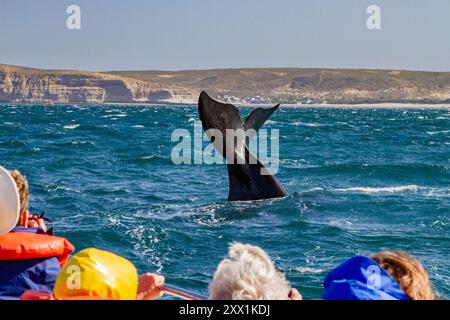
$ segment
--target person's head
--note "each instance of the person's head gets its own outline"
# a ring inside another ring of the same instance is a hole
[[[435,295],[428,277],[427,273],[421,263],[418,259],[404,252],[398,251],[382,251],[372,255],[371,258],[387,271],[392,278],[397,282],[410,299],[415,300],[430,300],[435,299]]]
[[[209,298],[212,300],[288,300],[291,287],[285,278],[283,274],[277,271],[274,264],[266,252],[258,247],[239,243],[235,243],[230,245],[228,256],[219,264],[215,273],[213,281],[209,284]]]
[[[16,170],[10,170],[9,172],[10,174],[13,178],[16,183],[19,194],[20,200],[20,213],[21,215],[25,213],[28,209],[29,190],[27,178],[23,175],[22,175],[20,171]]]
[[[138,286],[138,274],[136,269],[130,261],[113,253],[93,248],[89,248],[81,251],[74,255],[61,271],[56,280],[54,288],[54,295],[56,299],[102,299],[125,300],[133,300],[136,298]]]
[[[11,231],[16,225],[19,218],[20,212],[20,203],[18,190],[14,180],[8,170],[0,166],[0,234],[5,234]]]

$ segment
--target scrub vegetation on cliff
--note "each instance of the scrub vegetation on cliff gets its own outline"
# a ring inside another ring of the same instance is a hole
[[[397,103],[450,104],[450,72],[429,72],[390,70],[348,69],[257,68],[247,69],[226,69],[167,71],[127,71],[93,72],[61,70],[46,70],[27,68],[0,64],[0,102],[13,103],[73,103],[77,102],[98,103],[196,103],[199,93],[204,89],[213,97],[232,102],[265,101],[272,103],[341,104]]]

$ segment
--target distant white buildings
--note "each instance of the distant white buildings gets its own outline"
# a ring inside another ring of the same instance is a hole
[[[219,94],[218,98],[223,101],[229,103],[253,104],[270,104],[272,103],[272,99],[259,96],[251,97],[243,97],[231,96],[227,95],[221,96]]]
[[[235,104],[273,104],[273,99],[269,98],[262,97],[258,95],[253,97],[240,97],[228,95],[223,95],[225,96],[218,95],[217,98],[222,101],[226,103]],[[301,96],[299,97],[295,97],[288,100],[283,103],[306,104],[319,104],[325,102],[320,99],[308,97]]]

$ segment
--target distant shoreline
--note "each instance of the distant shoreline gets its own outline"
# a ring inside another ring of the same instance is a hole
[[[337,108],[368,108],[401,109],[425,109],[423,108],[430,109],[450,109],[450,104],[426,104],[404,103],[368,103],[364,104],[316,104],[296,105],[292,107],[307,107],[309,106],[314,107]]]
[[[354,104],[325,104],[280,104],[281,107],[286,108],[328,108],[351,109],[450,109],[450,104],[427,104],[405,103],[376,103]],[[107,105],[116,106],[153,106],[157,107],[170,106],[185,106],[196,107],[198,103],[190,102],[165,102],[139,103],[135,102],[127,103],[113,103],[115,102],[99,103],[73,102],[67,103],[18,103],[0,102],[0,105],[14,105],[12,106],[25,105],[59,106],[70,105],[97,106],[109,106]],[[257,103],[251,104],[245,104],[239,103],[235,106],[242,107],[268,107],[276,105],[276,103],[266,104]]]
[[[199,93],[205,90],[212,98],[245,106],[272,106],[278,101],[285,101],[284,107],[309,108],[319,107],[336,108],[415,108],[446,109],[450,107],[450,72],[427,72],[396,70],[346,69],[270,68],[246,68],[179,71],[131,71],[99,72],[33,69],[10,65],[0,64],[0,100],[6,103],[30,103],[56,105],[71,100],[71,104],[120,105],[196,105]]]

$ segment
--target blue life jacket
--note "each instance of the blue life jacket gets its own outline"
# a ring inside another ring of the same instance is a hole
[[[356,256],[344,262],[330,272],[326,277],[323,284],[324,288],[322,295],[323,299],[328,300],[410,300],[410,299],[395,280],[378,264],[372,259],[362,256]]]
[[[29,233],[42,234],[46,234],[42,229],[35,227],[26,227],[18,226],[9,232],[14,233]]]
[[[26,228],[18,227],[6,235],[0,235],[0,300],[17,300],[27,290],[32,290],[52,292],[56,278],[61,269],[61,264],[73,250],[73,246],[68,241],[63,238],[45,235],[39,228]],[[9,242],[12,236],[16,241]],[[13,251],[16,246],[18,251]],[[23,236],[24,241],[21,240]]]
[[[61,269],[58,259],[55,257],[50,258],[32,259],[25,260],[5,261],[0,261],[0,300],[18,300],[22,294],[27,290],[47,291],[51,293],[57,276]]]

